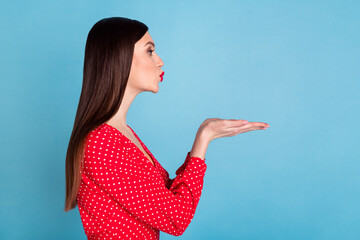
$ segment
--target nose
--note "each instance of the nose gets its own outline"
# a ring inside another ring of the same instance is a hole
[[[161,58],[158,56],[157,62],[157,66],[162,67],[164,66],[164,64]]]

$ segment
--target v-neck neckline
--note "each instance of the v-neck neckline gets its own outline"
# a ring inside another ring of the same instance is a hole
[[[147,151],[147,150],[146,146],[145,146],[137,135],[132,128],[128,125],[127,126],[133,133],[134,135],[138,140],[140,144],[143,148],[145,152],[149,154],[150,157],[154,163],[153,165],[150,160],[147,157],[135,143],[133,142],[120,131],[116,128],[111,125],[104,123],[104,125],[109,126],[111,128],[116,130],[122,136],[128,141],[136,147],[143,155],[151,165],[152,166],[156,168],[156,162],[153,157],[151,153]]]

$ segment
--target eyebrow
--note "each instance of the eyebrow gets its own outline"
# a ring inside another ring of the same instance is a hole
[[[147,46],[145,45],[150,44],[155,48],[155,44],[151,41],[149,41],[144,45]]]

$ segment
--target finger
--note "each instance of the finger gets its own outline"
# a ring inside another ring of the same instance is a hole
[[[250,122],[249,125],[254,126],[256,128],[266,128],[270,127],[269,124],[261,122]]]
[[[247,120],[239,119],[229,119],[224,121],[228,122],[226,123],[228,124],[228,128],[236,128],[244,126],[248,124],[249,122]]]
[[[231,128],[228,129],[232,130],[236,130],[234,131],[248,129],[255,130],[267,127],[267,125],[263,123],[257,122],[247,122],[245,125],[233,124]]]
[[[236,130],[236,132],[241,133],[250,131],[261,130],[265,130],[267,127],[268,126],[263,123],[259,123],[251,122],[246,125],[241,127],[238,127]]]
[[[259,124],[255,125],[248,126],[248,127],[243,129],[243,130],[248,131],[263,130],[267,129],[267,125]]]

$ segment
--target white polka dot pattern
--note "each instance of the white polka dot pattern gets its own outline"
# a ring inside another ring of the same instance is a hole
[[[84,158],[84,166],[81,183],[77,197],[77,202],[85,233],[89,239],[159,239],[159,231],[177,236],[182,235],[190,223],[193,217],[202,192],[203,180],[207,166],[204,159],[196,157],[191,157],[188,151],[185,161],[177,171],[175,179],[170,179],[168,173],[155,158],[132,129],[130,128],[146,152],[150,155],[154,162],[154,166],[140,149],[117,129],[104,123],[88,134]]]

